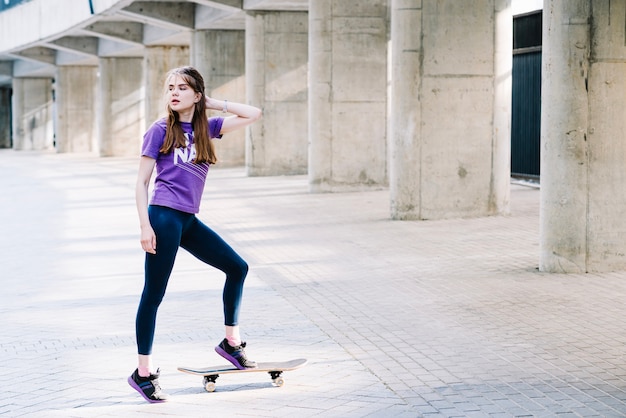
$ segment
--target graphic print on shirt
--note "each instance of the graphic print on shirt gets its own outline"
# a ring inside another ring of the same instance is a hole
[[[207,163],[197,164],[193,162],[196,157],[195,145],[192,140],[194,134],[185,133],[184,135],[186,139],[186,146],[184,147],[175,148],[173,154],[173,161],[174,165],[194,175],[199,178],[204,180],[208,172],[209,165]]]

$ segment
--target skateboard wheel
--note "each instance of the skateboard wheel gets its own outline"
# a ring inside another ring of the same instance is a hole
[[[278,378],[273,379],[273,383],[277,386],[280,387],[284,386],[285,383],[284,378],[280,377],[276,377]]]
[[[208,376],[204,376],[203,380],[203,384],[206,391],[209,392],[214,392],[216,387],[216,386],[215,382],[218,376],[216,375],[212,375]]]

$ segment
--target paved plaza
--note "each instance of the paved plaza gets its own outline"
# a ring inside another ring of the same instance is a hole
[[[176,366],[223,363],[213,349],[223,336],[221,295],[223,276],[181,250],[158,318],[154,357],[162,372],[161,385],[173,398],[167,404],[147,404],[125,381],[136,366],[134,319],[143,279],[143,259],[133,193],[138,159],[108,158],[1,150],[0,165],[0,416],[15,417],[464,417],[626,417],[626,272],[578,275],[539,273],[539,189],[527,185],[511,184],[511,215],[439,221],[400,222],[390,220],[388,190],[328,194],[309,194],[306,176],[276,177],[247,177],[243,168],[211,168],[199,217],[232,244],[250,264],[241,319],[250,357],[260,362],[308,357],[307,367],[285,374],[285,387],[273,387],[269,377],[259,373],[220,376],[215,393],[204,392],[201,378],[177,372]]]

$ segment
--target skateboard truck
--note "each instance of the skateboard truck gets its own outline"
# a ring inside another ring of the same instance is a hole
[[[272,381],[276,386],[281,387],[285,384],[284,380],[282,376],[283,371],[271,371],[267,373],[269,373],[271,377]]]
[[[203,377],[203,386],[207,392],[214,392],[216,388],[216,381],[220,374],[216,374]],[[271,377],[272,381],[275,386],[280,387],[284,386],[285,382],[284,378],[282,376],[283,371],[269,371],[268,373]]]

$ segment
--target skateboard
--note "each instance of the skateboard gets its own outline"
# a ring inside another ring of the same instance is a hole
[[[306,365],[309,360],[301,358],[283,362],[264,362],[258,363],[258,368],[240,370],[233,366],[214,366],[198,368],[188,367],[178,367],[179,371],[191,374],[203,376],[203,384],[206,391],[211,392],[215,391],[217,378],[222,374],[250,373],[255,372],[267,372],[271,377],[273,384],[279,387],[283,386],[285,382],[282,373],[300,368]]]

